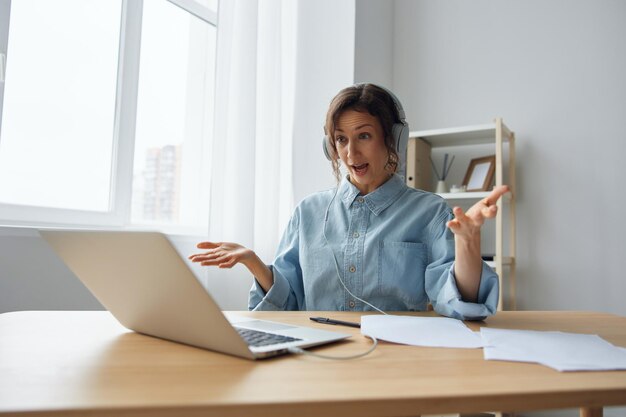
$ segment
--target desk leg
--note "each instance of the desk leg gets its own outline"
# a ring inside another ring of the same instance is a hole
[[[584,408],[580,408],[580,417],[602,417],[603,415],[603,408],[601,407],[582,407]]]

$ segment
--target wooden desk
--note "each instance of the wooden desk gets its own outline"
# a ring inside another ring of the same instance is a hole
[[[359,416],[413,416],[421,414],[491,410],[514,411],[593,406],[601,415],[601,405],[626,405],[626,371],[561,373],[537,364],[485,361],[481,350],[420,348],[382,342],[372,354],[358,360],[334,361],[294,355],[254,362],[129,332],[106,312],[17,312],[0,314],[0,415],[47,416],[87,415],[92,416],[298,416]],[[499,312],[484,323],[469,323],[475,329],[481,325],[490,327],[596,333],[615,344],[626,347],[626,318],[606,314],[579,312]],[[316,349],[327,354],[342,355],[364,351],[372,342],[360,336],[358,329],[340,327],[341,332],[353,332],[355,336],[347,341]],[[247,313],[258,317],[308,325],[333,330],[330,326],[309,322],[312,312]],[[358,321],[360,313],[321,313],[339,319]]]

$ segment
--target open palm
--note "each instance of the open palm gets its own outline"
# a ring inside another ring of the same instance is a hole
[[[205,252],[192,255],[188,258],[193,262],[197,262],[204,266],[217,266],[220,268],[231,268],[239,262],[243,262],[252,255],[252,251],[239,244],[228,242],[201,242],[196,246],[200,249],[209,249]]]
[[[461,207],[454,207],[453,212],[455,218],[447,222],[447,227],[458,237],[470,238],[480,232],[480,228],[484,223],[486,219],[495,217],[497,213],[497,208],[496,203],[502,196],[509,191],[509,187],[505,185],[496,187],[486,198],[482,199],[471,207],[465,213]]]

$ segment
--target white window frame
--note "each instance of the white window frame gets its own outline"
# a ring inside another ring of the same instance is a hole
[[[166,225],[136,226],[130,224],[136,119],[137,115],[138,88],[143,6],[143,0],[123,0],[122,5],[114,123],[110,195],[109,211],[104,212],[0,203],[0,225],[17,226],[88,227],[121,228],[157,228],[177,233],[197,232],[188,228]],[[193,0],[167,0],[170,2],[213,26],[217,26],[217,14]],[[9,25],[2,25],[0,40],[8,38]],[[0,114],[1,116],[4,86],[3,83],[0,98]],[[6,48],[0,41],[0,53],[6,53]]]

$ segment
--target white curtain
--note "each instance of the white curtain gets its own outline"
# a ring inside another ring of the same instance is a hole
[[[211,188],[208,239],[215,241],[230,241],[239,243],[254,250],[264,262],[271,263],[280,237],[293,208],[292,166],[293,108],[295,89],[296,2],[269,0],[230,0],[220,2],[218,18],[215,126],[211,166]],[[225,298],[250,286],[249,277],[229,284],[229,289],[212,288]],[[212,273],[207,284],[211,288],[211,279],[217,275]]]
[[[214,142],[212,156],[211,203],[209,234],[212,239],[235,241],[253,249],[267,262],[271,262],[279,238],[293,206],[291,154],[293,125],[293,103],[295,91],[295,24],[296,2],[269,0],[232,0],[221,2],[219,12],[216,84],[216,114]]]
[[[313,192],[331,187],[335,183],[330,165],[321,152],[322,127],[328,104],[337,91],[354,81],[354,38],[355,7],[354,0],[222,0],[219,5],[218,20],[215,133],[212,151],[210,205],[208,239],[216,241],[233,241],[253,249],[265,263],[271,263],[280,237],[289,219],[296,202]],[[223,309],[232,310],[245,309],[251,280],[246,268],[238,264],[232,270],[206,269],[205,285]]]

